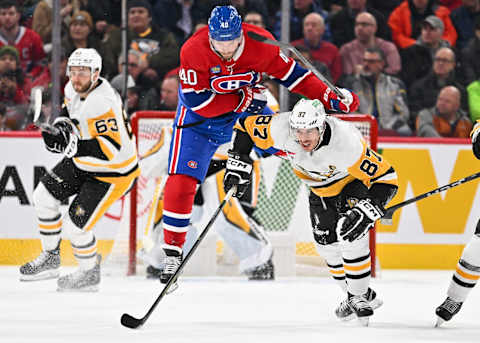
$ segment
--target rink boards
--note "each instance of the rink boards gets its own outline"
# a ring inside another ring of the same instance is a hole
[[[466,184],[408,206],[396,212],[393,226],[377,225],[377,255],[382,268],[452,269],[462,249],[474,230],[480,213],[480,197],[478,193],[478,180]],[[0,148],[2,152],[0,167],[0,264],[19,264],[38,253],[40,248],[32,203],[32,193],[34,185],[45,170],[52,167],[60,159],[59,155],[50,154],[44,149],[42,141],[38,134],[10,134],[0,133]],[[480,163],[473,155],[468,140],[453,140],[446,144],[433,140],[409,139],[382,140],[379,146],[383,156],[393,164],[399,176],[399,190],[391,205],[477,172]],[[311,237],[307,201],[307,190],[300,184],[295,196],[295,205],[292,209],[288,230],[297,241],[297,254],[310,254],[314,251]],[[108,253],[123,213],[121,203],[116,203],[96,231],[100,253]],[[277,159],[269,158],[264,162],[267,197],[269,196],[269,183],[274,183],[279,164]],[[64,241],[63,263],[73,262],[73,256]]]

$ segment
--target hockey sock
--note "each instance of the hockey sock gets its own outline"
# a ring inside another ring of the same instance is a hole
[[[33,196],[33,202],[38,220],[38,229],[41,237],[42,249],[45,251],[53,250],[57,248],[61,238],[62,224],[62,216],[59,209],[60,205],[60,201],[54,198],[52,194],[46,189],[44,185],[40,182],[35,189]]]
[[[480,276],[480,237],[474,235],[464,248],[462,255],[458,263],[448,290],[447,293],[449,297],[458,302],[464,302],[470,291],[476,284]]]
[[[197,180],[191,176],[179,174],[175,174],[173,175],[169,175],[165,186],[164,197],[164,210],[163,214],[164,226],[164,243],[182,248],[185,241],[185,237],[187,232],[192,210],[197,183]]]
[[[369,246],[369,239],[367,234],[363,238],[350,242],[343,242],[341,245],[342,249],[343,263],[347,284],[347,288],[348,292],[354,295],[362,295],[366,293],[369,286],[371,275],[371,262]]]
[[[343,261],[339,243],[335,243],[326,245],[321,245],[315,242],[316,247],[317,251],[325,260],[329,269],[329,273],[339,286],[343,292],[347,292],[347,287],[343,262]]]
[[[97,247],[97,242],[95,237],[92,231],[85,231],[78,229],[78,232],[75,232],[70,239],[74,255],[79,265],[79,269],[86,270],[92,269],[96,263]]]

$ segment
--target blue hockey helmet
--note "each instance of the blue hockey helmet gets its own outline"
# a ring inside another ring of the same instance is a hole
[[[216,6],[212,11],[208,22],[209,34],[211,39],[219,41],[226,41],[233,40],[239,37],[241,33],[242,27],[242,20],[235,7],[231,6]]]

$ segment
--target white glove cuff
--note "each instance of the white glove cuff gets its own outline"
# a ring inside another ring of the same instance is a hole
[[[357,203],[356,207],[362,211],[370,220],[374,222],[381,218],[384,214],[379,211],[370,201],[363,199]]]

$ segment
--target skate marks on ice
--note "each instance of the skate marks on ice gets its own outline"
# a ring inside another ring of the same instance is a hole
[[[3,266],[0,270],[2,302],[0,336],[4,342],[47,342],[52,343],[96,341],[129,342],[133,339],[148,342],[177,342],[233,343],[249,341],[254,342],[290,343],[295,341],[320,342],[327,340],[338,342],[365,342],[369,341],[392,342],[477,342],[480,335],[480,290],[473,290],[458,316],[439,328],[434,328],[436,318],[434,309],[442,302],[452,272],[382,272],[382,279],[372,281],[372,286],[385,303],[371,317],[369,327],[362,327],[356,319],[346,323],[335,318],[334,310],[344,296],[335,284],[327,278],[305,278],[289,279],[270,282],[250,282],[243,278],[180,278],[178,290],[165,298],[142,329],[134,331],[120,326],[120,315],[125,312],[138,316],[143,314],[162,286],[157,280],[147,280],[143,277],[103,277],[99,293],[56,293],[56,280],[22,283],[18,281],[18,268]]]

